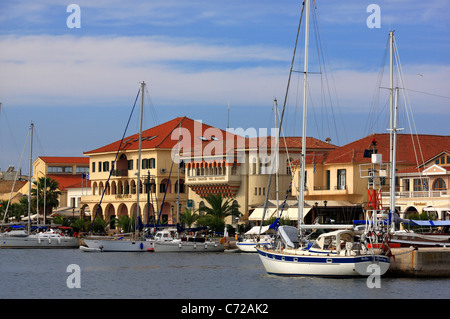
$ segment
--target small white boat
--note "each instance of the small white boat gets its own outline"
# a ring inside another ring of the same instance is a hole
[[[269,226],[255,226],[244,234],[244,240],[235,243],[240,252],[257,253],[256,245],[268,245],[273,243],[272,236],[266,234],[269,230]]]
[[[112,239],[84,239],[84,245],[80,246],[80,249],[86,252],[98,251],[105,252],[138,252],[153,251],[153,243],[149,241],[143,240],[121,239]]]
[[[26,230],[12,230],[14,231],[6,232],[0,234],[0,247],[3,249],[13,248],[40,249],[42,248],[45,249],[78,248],[79,244],[78,238],[70,236],[65,236],[64,234],[51,230],[46,232],[34,233],[29,234]]]
[[[177,238],[175,234],[176,234],[176,229],[164,229],[156,232],[154,239],[148,239],[148,242],[152,244],[155,252],[224,252],[224,245],[223,243],[210,240],[206,240],[206,238],[197,236],[191,237],[184,236]]]

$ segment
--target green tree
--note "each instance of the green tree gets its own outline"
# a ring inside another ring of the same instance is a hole
[[[135,231],[135,227],[136,221],[135,214],[133,214],[131,218],[126,215],[122,215],[117,219],[117,223],[118,225],[122,230],[122,231],[126,233]]]
[[[64,217],[60,215],[57,215],[53,217],[53,223],[57,225],[65,226],[69,226],[69,222],[68,218]]]
[[[38,182],[34,181],[33,182],[34,187],[32,187],[31,192],[31,206],[36,208],[36,193],[38,196],[38,202],[39,212],[48,216],[52,214],[53,208],[58,207],[59,203],[58,199],[62,192],[58,189],[59,185],[57,181],[51,178],[45,177],[38,178]],[[45,197],[45,203],[43,202]],[[45,207],[45,212],[43,211]]]
[[[198,221],[201,225],[205,226],[209,226],[213,231],[220,232],[224,231],[225,223],[225,217],[232,216],[238,217],[242,214],[239,211],[240,206],[234,199],[230,198],[226,198],[221,195],[223,194],[210,194],[204,198],[210,206],[201,207],[203,211],[207,214],[199,217]]]
[[[193,224],[198,220],[199,216],[198,214],[197,214],[191,209],[186,208],[184,212],[180,213],[180,218],[181,222],[185,224],[188,228],[192,227]]]
[[[75,219],[70,225],[70,227],[72,227],[75,233],[76,232],[86,232],[89,228],[89,226],[90,222],[82,219]]]
[[[8,212],[6,218],[5,216],[5,221],[7,221],[11,216],[16,221],[20,221],[22,215],[23,216],[27,216],[28,212],[28,198],[26,197],[22,197],[19,202],[19,203],[10,204],[9,207],[8,206],[8,201],[0,201],[0,214],[2,221],[7,210],[5,209],[8,207]],[[31,209],[30,213],[33,214],[35,210],[32,206]]]
[[[109,224],[109,222],[110,221],[99,218],[95,218],[91,225],[92,231],[92,232],[100,234],[105,234],[106,232],[106,228]]]

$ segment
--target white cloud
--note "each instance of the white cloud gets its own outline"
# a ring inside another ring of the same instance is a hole
[[[44,36],[0,37],[0,66],[2,73],[0,80],[0,97],[12,104],[59,105],[63,102],[73,105],[119,104],[129,100],[142,80],[148,82],[150,90],[162,104],[183,105],[208,105],[223,104],[231,98],[239,105],[268,105],[275,95],[279,100],[283,97],[288,73],[290,51],[277,48],[253,46],[233,46],[214,43],[202,43],[198,40],[164,38],[158,37],[80,37],[42,35]],[[335,72],[330,82],[333,95],[335,85],[339,104],[349,110],[361,110],[362,105],[369,107],[375,89],[378,74],[374,71],[362,71],[348,69]],[[417,65],[404,67],[406,83],[410,89],[445,96],[447,92],[446,83],[450,83],[450,66]],[[430,111],[427,103],[433,96],[418,96],[418,109],[439,113],[447,110],[448,100],[434,97],[435,107]],[[315,82],[320,77],[310,76],[313,96],[321,93]]]
[[[45,36],[6,37],[0,38],[0,46],[5,49],[0,52],[0,66],[2,73],[0,80],[0,94],[19,103],[34,101],[46,104],[59,104],[61,99],[69,99],[78,98],[71,103],[93,103],[100,98],[107,101],[130,96],[130,92],[142,79],[151,82],[152,90],[171,102],[186,101],[190,104],[203,100],[207,103],[222,98],[220,94],[236,94],[244,96],[244,91],[253,92],[245,103],[249,102],[256,97],[257,92],[267,92],[284,70],[273,67],[262,67],[257,65],[272,62],[280,62],[280,56],[288,56],[288,54],[279,54],[281,50],[254,46],[242,47],[231,47],[226,45],[206,44],[188,40],[147,37],[116,38],[96,37],[77,38],[68,36]],[[245,62],[257,63],[252,67],[242,67]],[[207,69],[202,67],[202,63],[211,63]],[[198,67],[184,67],[192,63]],[[258,103],[257,99],[251,103]]]

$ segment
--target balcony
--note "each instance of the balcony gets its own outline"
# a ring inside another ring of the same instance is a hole
[[[450,198],[450,191],[448,190],[431,190],[427,191],[409,191],[395,192],[395,197],[398,198]],[[385,198],[389,198],[390,194],[389,192],[382,192],[382,197]]]
[[[118,177],[128,177],[128,170],[126,169],[114,169],[116,170],[112,170],[111,175],[111,176]]]

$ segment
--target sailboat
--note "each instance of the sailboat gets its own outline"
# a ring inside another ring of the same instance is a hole
[[[413,220],[403,219],[396,215],[395,214],[396,206],[395,187],[390,187],[390,210],[392,223],[392,227],[390,231],[390,242],[405,247],[450,247],[450,234],[435,232],[425,234],[402,230],[395,229],[395,221],[405,224],[422,226],[425,227],[446,227],[450,226],[450,221],[446,220],[441,220],[437,221],[431,220]],[[399,87],[393,88],[392,65],[393,65],[392,61],[394,41],[394,35],[392,30],[390,36],[391,66],[390,78],[391,88],[391,97],[395,102],[390,101],[392,106],[391,111],[391,125],[390,129],[391,137],[391,184],[395,185],[396,159],[395,152],[397,131],[402,129],[397,128],[397,108],[398,93]]]
[[[378,274],[383,275],[389,269],[390,258],[383,254],[381,250],[365,245],[365,232],[361,230],[349,229],[340,229],[320,235],[314,242],[306,241],[302,234],[307,227],[303,223],[303,213],[305,186],[303,181],[305,176],[306,134],[306,124],[308,68],[309,22],[310,0],[306,0],[303,5],[305,10],[305,46],[303,108],[302,145],[298,204],[299,208],[298,228],[290,226],[279,226],[278,231],[278,240],[272,246],[257,246],[256,248],[263,265],[268,274],[291,276],[353,277],[370,275],[375,268]]]
[[[80,249],[87,252],[91,252],[95,251],[100,252],[136,252],[153,251],[153,242],[143,239],[139,239],[139,234],[136,229],[132,237],[133,238],[127,238],[121,237],[113,239],[109,237],[107,238],[103,237],[97,238],[83,238],[84,244],[80,246]],[[138,163],[141,163],[141,152],[142,132],[143,110],[144,96],[145,82],[141,82],[141,98],[140,121],[138,159]],[[136,189],[140,190],[140,164],[138,166]],[[139,190],[137,193],[136,219],[139,215]]]
[[[72,248],[76,248],[79,246],[79,242],[77,238],[71,236],[67,236],[61,232],[55,231],[55,229],[51,229],[43,232],[32,232],[31,225],[31,183],[33,136],[34,125],[32,122],[29,129],[30,133],[30,158],[29,163],[30,179],[28,183],[28,190],[29,194],[28,199],[28,215],[27,230],[13,228],[10,230],[0,234],[0,248],[17,248],[36,249]]]

